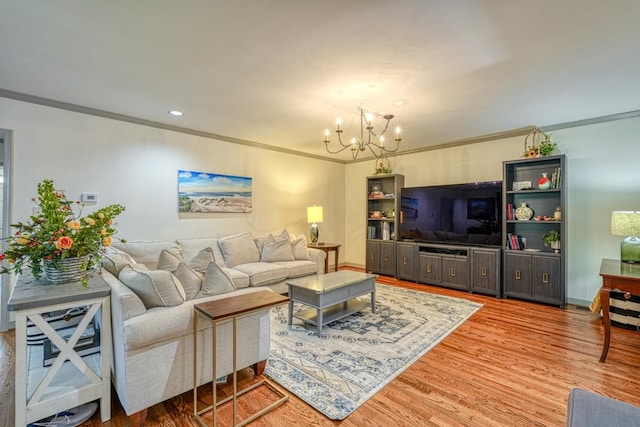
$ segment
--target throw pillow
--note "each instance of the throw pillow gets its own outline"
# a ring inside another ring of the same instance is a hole
[[[287,240],[273,241],[274,242],[268,241],[264,243],[261,257],[260,262],[294,261],[291,243]]]
[[[202,298],[226,293],[233,292],[236,290],[232,280],[215,262],[211,262],[207,268],[202,285],[201,291],[197,294],[196,298]]]
[[[163,249],[160,253],[158,260],[156,269],[161,270],[174,271],[177,267],[182,261],[181,256],[172,251],[167,249]]]
[[[297,260],[311,260],[308,249],[305,236],[302,234],[296,238],[291,243],[294,258]]]
[[[287,230],[285,228],[280,234],[275,236],[271,235],[269,236],[272,237],[273,237],[275,241],[281,241],[283,240],[290,241],[290,236]]]
[[[126,266],[137,263],[129,254],[122,251],[112,247],[108,247],[102,261],[102,264],[105,269],[112,274],[117,277],[122,269]]]
[[[257,246],[252,236],[249,232],[239,234],[219,239],[219,245],[224,257],[226,266],[232,268],[237,265],[256,262],[259,262],[260,258],[260,254]]]
[[[203,279],[203,275],[193,269],[186,264],[181,262],[172,274],[180,281],[185,292],[185,300],[193,300],[201,290]]]
[[[210,262],[215,262],[213,248],[207,247],[202,250],[193,258],[189,261],[188,265],[194,270],[200,273],[204,274]]]
[[[171,272],[163,270],[145,271],[139,271],[129,265],[120,271],[119,280],[135,293],[140,298],[147,309],[163,306],[176,306],[182,304],[185,300],[185,292],[180,282]]]

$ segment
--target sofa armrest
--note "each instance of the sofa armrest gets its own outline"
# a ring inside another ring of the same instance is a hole
[[[112,322],[118,326],[122,326],[123,323],[130,318],[144,314],[147,310],[142,301],[136,294],[113,275],[107,271],[103,269],[102,273],[102,277],[111,288],[111,296]]]
[[[312,248],[308,248],[309,253],[311,260],[316,263],[317,267],[317,274],[319,275],[324,274],[324,263],[327,255],[324,251],[317,249]]]

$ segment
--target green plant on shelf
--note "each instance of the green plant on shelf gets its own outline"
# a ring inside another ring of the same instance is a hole
[[[560,235],[559,231],[555,230],[552,230],[548,232],[550,233],[546,233],[542,235],[542,239],[546,247],[552,246],[553,243],[561,241],[560,240]]]

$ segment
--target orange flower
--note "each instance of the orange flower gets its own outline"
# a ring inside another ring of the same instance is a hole
[[[112,242],[112,238],[110,237],[104,237],[102,241],[104,246],[109,247],[107,246],[111,246]]]
[[[527,157],[535,157],[537,155],[536,151],[532,149],[532,150],[529,151]]]
[[[84,219],[85,223],[86,223],[91,226],[94,226],[95,224],[95,220],[92,218],[88,217]]]
[[[73,230],[78,230],[81,228],[81,224],[79,222],[75,221],[70,221],[68,224],[69,228]]]
[[[73,244],[73,239],[67,236],[62,236],[57,240],[56,245],[57,248],[62,250],[71,248]]]
[[[18,237],[17,243],[20,245],[27,245],[29,243],[29,239],[28,239],[24,237],[20,237],[19,239]]]
[[[103,229],[100,230],[100,234],[104,236],[107,235],[108,231],[107,230],[103,228]]]
[[[100,219],[104,219],[104,213],[101,212],[97,214],[97,217]]]

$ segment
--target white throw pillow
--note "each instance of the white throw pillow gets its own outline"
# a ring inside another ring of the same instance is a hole
[[[163,270],[145,271],[141,271],[137,270],[131,266],[127,266],[120,271],[119,280],[134,292],[140,298],[147,309],[162,306],[176,306],[182,304],[185,300],[185,292],[180,282],[171,272]]]
[[[200,273],[204,274],[210,262],[215,262],[213,248],[207,247],[202,250],[193,258],[189,261],[188,265],[194,270]]]
[[[163,249],[160,253],[158,260],[156,269],[161,270],[174,271],[182,261],[182,259],[180,255],[172,251],[167,249]]]
[[[202,287],[203,275],[191,268],[186,264],[182,262],[178,266],[173,273],[173,274],[181,283],[185,293],[185,300],[191,300],[196,298]]]
[[[293,255],[296,260],[311,260],[308,249],[305,236],[301,234],[291,242],[292,249]]]
[[[272,241],[265,241],[263,247],[260,262],[294,261],[294,258],[290,241],[288,240]]]
[[[215,262],[211,262],[207,268],[202,285],[201,291],[197,294],[196,298],[202,298],[222,294],[233,292],[236,290],[232,280]]]
[[[107,247],[102,262],[103,267],[112,274],[117,277],[122,269],[126,266],[137,263],[129,254],[122,251],[112,247]]]
[[[239,234],[219,239],[219,245],[225,259],[226,266],[232,268],[237,265],[249,263],[259,262],[260,258],[260,254],[257,246],[252,236],[249,232]]]

